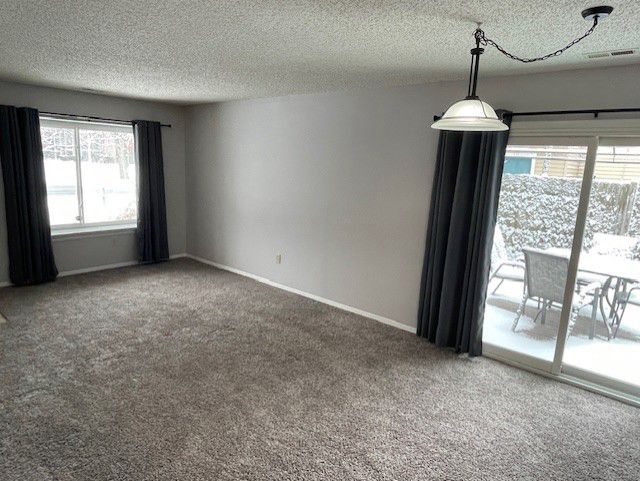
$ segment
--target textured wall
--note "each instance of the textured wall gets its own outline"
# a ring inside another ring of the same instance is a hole
[[[155,120],[173,124],[171,129],[163,128],[163,147],[165,166],[165,179],[169,241],[171,254],[185,253],[186,244],[185,185],[185,165],[184,142],[185,133],[184,108],[151,102],[147,102],[55,89],[0,82],[0,103],[9,105],[33,107],[45,111],[101,116],[120,119],[137,119]],[[136,260],[134,233],[130,231],[125,233],[99,234],[85,237],[59,238],[54,240],[54,251],[59,271],[68,271]],[[0,181],[0,282],[8,281],[7,233],[4,206],[4,191]]]
[[[426,160],[430,139],[426,124],[437,103],[426,109],[416,99],[416,89],[397,89],[380,96],[379,91],[361,92],[355,95],[349,92],[217,105],[192,109],[187,139],[189,164],[188,195],[188,252],[254,273],[320,296],[390,317],[400,311],[410,317],[416,290],[416,277],[421,262],[426,223],[425,210],[433,165]],[[283,264],[275,264],[275,255],[284,254]]]
[[[386,89],[362,89],[342,92],[231,102],[189,108],[187,118],[188,252],[230,266],[410,325],[415,322],[437,136],[429,127],[433,116],[464,94],[465,86],[459,82]],[[496,107],[527,110],[630,106],[640,104],[637,82],[639,66],[480,80],[479,93]],[[275,264],[276,253],[284,253],[283,264]]]

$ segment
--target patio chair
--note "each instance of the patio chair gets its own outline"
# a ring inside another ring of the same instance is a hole
[[[627,289],[626,285],[624,290],[616,294],[614,308],[611,317],[611,327],[615,327],[613,331],[613,338],[616,338],[622,319],[629,304],[637,306],[640,306],[640,284],[633,284],[631,288]]]
[[[569,259],[564,256],[537,249],[524,248],[525,264],[525,292],[512,326],[514,333],[521,317],[524,313],[528,299],[542,300],[541,307],[534,318],[534,323],[541,316],[541,323],[545,322],[546,312],[555,305],[562,306],[567,278]],[[571,334],[580,310],[588,305],[592,305],[591,323],[594,331],[601,287],[598,281],[585,286],[578,285],[578,298],[573,299],[569,321],[568,335]],[[588,295],[593,297],[587,300]]]
[[[492,271],[489,279],[489,283],[494,279],[500,280],[491,292],[492,296],[499,289],[505,280],[516,282],[520,282],[524,284],[524,262],[509,259],[503,236],[499,226],[496,226],[494,237],[491,262],[492,262]],[[494,262],[497,267],[493,269]]]

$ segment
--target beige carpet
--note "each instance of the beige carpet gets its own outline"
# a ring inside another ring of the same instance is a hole
[[[188,260],[178,260],[164,265],[127,268],[59,279],[56,283],[36,287],[0,289],[0,309],[9,321],[0,325],[2,348],[0,372],[0,480],[295,480],[512,480],[640,480],[640,409],[481,358],[471,360],[434,348],[414,335]]]

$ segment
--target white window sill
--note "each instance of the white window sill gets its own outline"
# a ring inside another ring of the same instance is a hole
[[[52,228],[52,237],[54,241],[61,240],[90,237],[109,236],[113,235],[130,234],[136,230],[136,224],[118,224],[116,225],[87,226],[58,229]]]

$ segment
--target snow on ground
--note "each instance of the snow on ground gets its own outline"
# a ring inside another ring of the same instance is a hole
[[[113,163],[83,162],[81,163],[82,171],[82,188],[85,222],[90,223],[104,222],[120,220],[136,220],[136,174],[135,165],[129,164],[126,168],[126,175],[121,175],[119,164]],[[64,161],[52,159],[45,159],[45,166],[50,217],[52,225],[71,224],[77,223],[78,209],[78,202],[76,168],[76,163],[72,161]]]
[[[586,307],[581,311],[575,327],[566,344],[563,363],[570,366],[635,385],[640,386],[640,308],[630,305],[624,317],[617,337],[608,341],[602,319],[599,314],[595,339],[589,339],[590,317],[590,308]],[[529,300],[525,314],[521,317],[515,333],[511,329],[522,294],[522,283],[505,281],[495,294],[488,297],[486,306],[483,336],[483,342],[548,361],[553,359],[559,319],[559,309],[552,309],[548,314],[544,326],[539,320],[534,324],[533,319],[537,311],[536,301]],[[493,280],[490,289],[494,288],[497,281]]]

